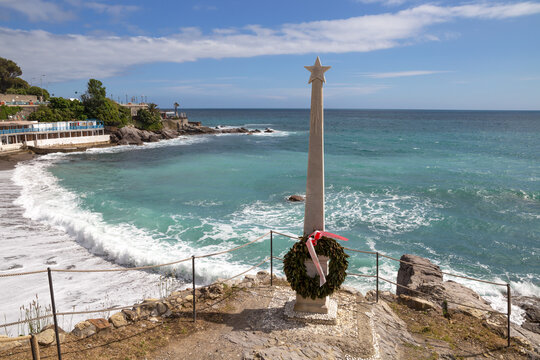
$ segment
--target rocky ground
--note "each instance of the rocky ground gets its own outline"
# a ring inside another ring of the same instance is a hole
[[[249,135],[257,133],[271,133],[275,131],[268,128],[264,130],[249,130],[245,128],[212,128],[204,126],[188,125],[183,126],[180,130],[165,129],[154,132],[145,130],[141,130],[134,127],[124,127],[111,133],[111,142],[120,145],[141,145],[146,142],[156,142],[162,140],[175,138],[184,135],[197,135],[220,134],[245,134]]]
[[[175,292],[163,300],[150,299],[127,310],[114,314],[108,319],[92,319],[77,324],[71,333],[62,333],[61,340],[63,359],[152,359],[156,360],[179,359],[433,359],[539,359],[539,343],[534,344],[514,329],[511,347],[507,348],[503,325],[489,324],[489,319],[453,307],[445,317],[436,304],[429,300],[416,298],[402,294],[398,296],[387,292],[381,293],[377,304],[373,290],[364,296],[353,289],[343,289],[331,297],[338,302],[337,325],[307,322],[289,318],[284,310],[296,297],[284,279],[274,279],[274,286],[269,286],[269,273],[260,272],[256,275],[249,275],[241,280],[216,284],[197,291],[197,322],[192,319],[192,295],[190,291]],[[0,359],[18,360],[31,358],[28,340],[19,343],[0,343]],[[42,359],[55,358],[54,331],[50,327],[38,335]]]

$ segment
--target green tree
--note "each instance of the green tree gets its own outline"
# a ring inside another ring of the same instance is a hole
[[[47,101],[50,97],[50,96],[49,92],[45,89],[41,88],[37,86],[32,86],[26,89],[25,90],[27,95],[34,95],[38,97],[43,96],[43,101]]]
[[[117,104],[118,109],[119,111],[120,119],[123,124],[127,124],[132,122],[131,110],[129,108]]]
[[[85,111],[87,115],[91,118],[98,118],[99,120],[98,114],[102,113],[106,106],[106,89],[103,85],[101,81],[94,79],[90,79],[87,85],[87,89],[86,93],[81,96],[83,104],[85,107]]]
[[[28,116],[28,120],[32,121],[45,122],[51,122],[62,121],[62,117],[58,113],[58,111],[56,111],[45,105],[40,105],[39,108]]]
[[[10,88],[11,89],[6,90],[6,93],[10,93],[9,90],[12,89],[22,90],[27,89],[31,86],[26,81],[19,77],[17,78],[12,79]]]
[[[95,118],[103,121],[105,125],[121,127],[126,125],[132,118],[127,116],[117,103],[107,98],[106,97],[106,89],[101,81],[94,79],[89,79],[86,93],[81,96],[83,105],[84,105],[86,115],[90,118]]]
[[[159,111],[155,104],[150,104],[148,109],[139,109],[137,112],[137,117],[138,121],[143,129],[151,131],[157,131],[162,129],[163,127],[159,113]],[[150,105],[154,105],[153,107]]]
[[[5,93],[6,90],[12,87],[16,87],[17,83],[21,84],[21,82],[16,80],[18,77],[22,75],[22,71],[18,65],[14,62],[8,59],[0,57],[0,93]]]
[[[29,115],[28,119],[41,122],[53,122],[62,121],[83,120],[87,119],[84,113],[84,106],[77,100],[71,101],[67,99],[58,97],[51,98],[48,106],[40,106],[36,111]]]
[[[26,89],[27,88],[17,88],[11,87],[4,92],[7,94],[25,95],[27,94]]]

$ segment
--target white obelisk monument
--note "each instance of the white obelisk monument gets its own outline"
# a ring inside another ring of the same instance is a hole
[[[310,235],[314,230],[325,231],[324,210],[324,164],[323,87],[325,80],[324,74],[331,66],[322,66],[318,56],[313,66],[305,66],[311,73],[308,83],[312,84],[309,145],[305,211],[304,230],[304,235]],[[304,298],[297,293],[294,307],[294,311],[301,312],[328,314],[329,297],[318,299]],[[307,275],[314,278],[317,274],[317,271],[311,259],[307,259],[305,263]],[[328,265],[329,259],[323,256],[319,256],[319,261],[326,276],[328,273]]]
[[[304,235],[308,235],[316,230],[325,231],[324,190],[324,131],[323,100],[323,84],[325,80],[324,74],[331,66],[322,66],[318,56],[313,66],[305,66],[311,73],[308,83],[312,84],[310,123],[310,129],[308,159],[304,229]]]

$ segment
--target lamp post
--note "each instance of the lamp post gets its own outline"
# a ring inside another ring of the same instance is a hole
[[[41,101],[43,101],[43,77],[47,76],[45,75],[41,75],[40,79],[41,95]]]

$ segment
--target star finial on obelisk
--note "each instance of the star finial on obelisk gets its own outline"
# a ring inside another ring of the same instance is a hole
[[[315,63],[313,66],[304,66],[305,68],[311,72],[311,74],[310,78],[308,82],[309,83],[316,79],[320,79],[322,82],[326,82],[325,81],[324,73],[330,69],[332,67],[328,66],[322,66],[319,57],[317,56]]]

